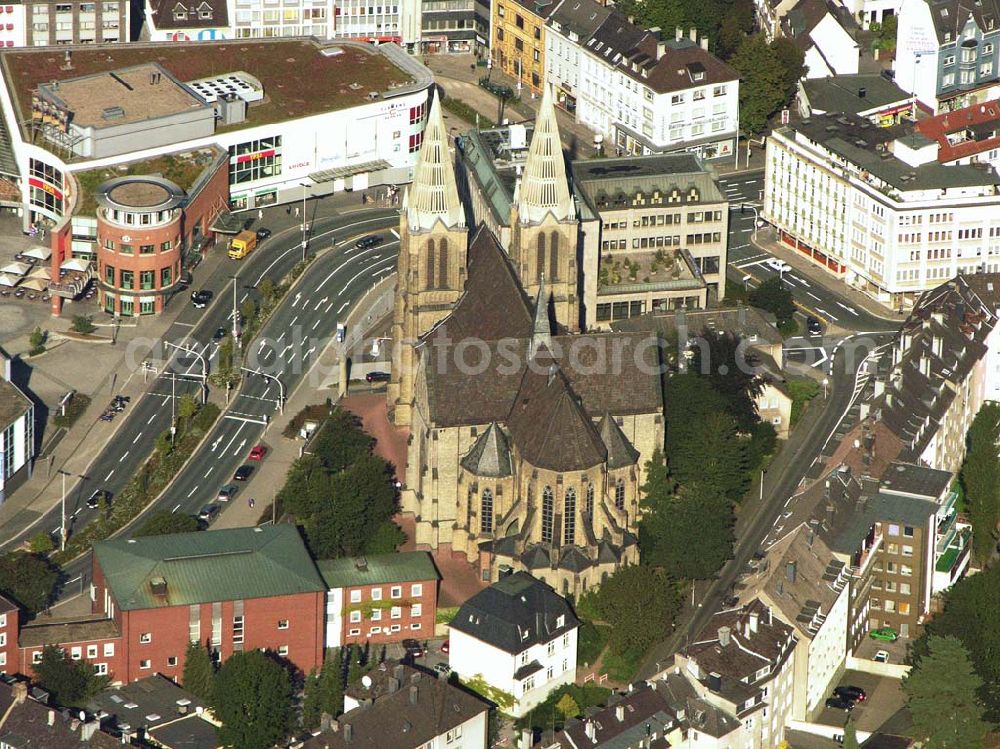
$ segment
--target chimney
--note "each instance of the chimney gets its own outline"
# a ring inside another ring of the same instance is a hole
[[[786,579],[793,584],[796,580],[796,561],[789,561],[786,566]]]
[[[684,34],[683,28],[678,25],[675,29],[675,41],[682,41]]]
[[[21,705],[26,701],[28,694],[28,682],[19,681],[14,684],[12,689],[14,703],[17,705]]]
[[[393,669],[393,676],[401,682],[403,678],[404,672],[404,666],[401,664],[396,664]]]
[[[750,630],[751,634],[756,634],[758,630],[759,620],[759,615],[756,611],[749,613],[749,620]]]
[[[864,99],[867,95],[867,91],[866,88],[862,87],[858,89],[858,98]]]
[[[520,735],[519,749],[530,749],[533,742],[533,731],[529,728],[523,728]]]
[[[662,59],[666,52],[666,43],[662,41],[658,41],[657,44],[656,59],[658,60]]]
[[[697,43],[697,29],[693,27],[689,31],[689,37],[691,42]]]
[[[331,714],[326,712],[321,713],[320,731],[325,732],[329,731],[333,720]]]
[[[388,681],[388,693],[394,693],[399,690],[401,684],[399,678],[391,677]]]
[[[54,726],[55,718],[55,710],[49,710],[48,712],[47,723],[49,727]]]
[[[343,735],[345,743],[351,743],[353,736],[353,728],[351,723],[345,722],[343,724]]]
[[[416,705],[418,700],[418,688],[416,685],[412,685],[409,689],[409,701],[411,705]]]
[[[727,647],[730,643],[731,628],[724,626],[718,629],[718,637],[719,643],[721,647]]]
[[[621,704],[615,705],[615,717],[618,722],[624,722],[625,712],[625,706]]]
[[[709,40],[707,36],[700,39],[700,45],[703,50],[708,51],[709,47]]]
[[[93,737],[100,725],[99,721],[95,720],[84,722],[81,727],[81,742],[87,743]]]
[[[585,734],[589,740],[596,743],[596,726],[593,720],[585,720]]]

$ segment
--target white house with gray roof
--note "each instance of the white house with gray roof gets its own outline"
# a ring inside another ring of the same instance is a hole
[[[547,585],[522,571],[508,576],[466,601],[449,626],[449,665],[465,683],[481,681],[510,699],[506,702],[492,694],[502,712],[519,718],[545,700],[551,691],[576,680],[578,620],[566,600]]]

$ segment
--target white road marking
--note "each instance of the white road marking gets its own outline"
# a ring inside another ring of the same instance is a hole
[[[247,423],[242,421],[239,427],[225,448],[223,448],[222,452],[227,452]]]
[[[213,466],[208,469],[208,471],[204,474],[203,478],[208,478],[208,477],[212,472],[214,470],[214,466]]]
[[[329,297],[325,296],[318,302],[314,308],[314,311],[318,311],[320,307],[324,304],[329,301]]]
[[[248,441],[244,438],[241,442],[239,446],[233,451],[232,455],[235,456],[241,453],[247,442]]]
[[[807,287],[810,287],[811,285],[809,282],[802,278],[797,276],[793,276],[794,279]],[[791,275],[786,272],[786,276]]]
[[[325,310],[325,313],[329,313],[332,309],[335,303],[336,302],[331,302],[327,307]]]
[[[145,423],[150,424],[156,416],[158,414],[154,413],[147,421],[147,422]]]
[[[349,306],[349,302],[344,302],[338,310],[337,313],[338,315],[343,312],[346,307]]]
[[[322,318],[317,318],[313,325],[311,329],[314,330],[316,329],[321,321]]]
[[[817,301],[822,301],[820,297],[811,292],[807,291],[806,293],[811,297]]]
[[[71,517],[76,518],[80,511],[80,508],[78,508],[72,513]]]
[[[838,321],[838,318],[825,310],[823,308],[817,307],[816,310],[833,321]]]
[[[122,455],[119,460],[119,462],[122,462],[128,456],[129,452],[127,449],[126,452],[122,454]]]
[[[852,314],[856,315],[858,314],[855,309],[849,306],[838,301],[834,302],[842,308],[846,310]]]
[[[303,360],[304,360],[309,357],[308,356],[314,352],[315,352],[316,348],[317,347],[313,346],[305,352],[303,356]]]
[[[187,496],[189,498],[197,491],[198,487],[196,485],[189,493]]]
[[[172,514],[177,512],[177,511],[181,506],[181,504],[177,504],[172,510],[171,512]]]
[[[105,482],[109,480],[114,473],[116,469],[112,469],[107,475],[104,480]]]
[[[290,326],[294,326],[295,323],[298,319],[298,315],[296,315],[292,320],[290,324]]]
[[[300,300],[302,295],[300,291],[299,293],[297,293],[291,305],[294,309],[298,304]]]

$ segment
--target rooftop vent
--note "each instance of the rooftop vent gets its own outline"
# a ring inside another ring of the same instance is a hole
[[[167,592],[167,582],[162,576],[158,576],[151,579],[150,584],[151,592],[157,596],[166,596]]]
[[[111,120],[124,118],[125,114],[123,107],[119,106],[111,106],[103,109],[101,115],[103,120]]]

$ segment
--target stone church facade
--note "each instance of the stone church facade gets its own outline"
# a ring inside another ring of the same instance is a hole
[[[439,102],[433,101],[413,183],[404,197],[400,228],[401,243],[393,334],[396,347],[388,398],[391,420],[410,430],[402,508],[416,517],[416,544],[426,548],[450,547],[478,566],[484,580],[496,580],[504,569],[526,570],[566,594],[579,595],[625,564],[637,563],[636,522],[646,460],[663,440],[663,408],[659,371],[661,358],[656,340],[640,334],[580,333],[577,211],[568,184],[554,109],[548,92],[543,97],[528,158],[514,201],[510,255],[485,226],[470,230],[459,196]]]

